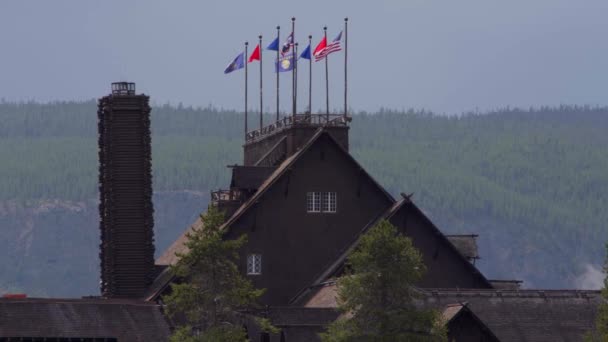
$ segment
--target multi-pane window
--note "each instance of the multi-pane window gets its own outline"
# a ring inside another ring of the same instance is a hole
[[[321,198],[322,193],[320,192],[308,192],[307,195],[307,212],[316,213],[321,212]]]
[[[307,192],[307,212],[312,213],[322,213],[320,212],[329,213],[337,213],[337,192]]]
[[[261,254],[249,254],[247,258],[247,274],[250,275],[260,275],[261,273],[262,258]]]
[[[337,193],[335,192],[325,192],[323,197],[323,212],[334,213],[336,212],[337,206]]]

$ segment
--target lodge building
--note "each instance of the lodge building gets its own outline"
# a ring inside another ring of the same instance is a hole
[[[421,254],[428,271],[417,287],[421,293],[420,305],[439,310],[447,327],[450,341],[579,341],[592,328],[600,299],[599,291],[521,289],[520,282],[488,279],[474,266],[477,255],[476,235],[445,235],[414,202],[413,196],[404,193],[396,199],[363,168],[349,152],[349,126],[352,119],[345,115],[323,114],[298,114],[285,117],[265,127],[247,133],[245,137],[243,164],[230,166],[231,180],[226,190],[212,191],[211,204],[227,213],[223,228],[228,239],[247,234],[248,242],[240,252],[240,269],[257,287],[267,289],[261,301],[266,307],[259,314],[268,317],[282,332],[272,336],[258,331],[254,324],[246,326],[251,341],[276,342],[318,341],[318,333],[337,318],[335,279],[343,273],[347,254],[355,248],[361,235],[381,220],[387,219],[412,241]],[[12,298],[0,299],[0,340],[31,341],[165,341],[174,324],[162,313],[162,296],[168,292],[174,279],[169,267],[178,261],[176,253],[188,253],[185,244],[187,232],[205,225],[198,219],[153,263],[150,258],[154,256],[149,143],[149,109],[146,96],[135,94],[134,84],[116,84],[112,94],[100,100],[100,205],[102,296],[72,300]],[[28,319],[36,328],[26,324]]]

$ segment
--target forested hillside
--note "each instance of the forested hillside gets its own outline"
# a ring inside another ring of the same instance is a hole
[[[423,112],[396,112],[362,113],[354,115],[351,131],[351,152],[392,193],[414,193],[414,201],[447,232],[479,233],[482,259],[477,263],[490,278],[523,278],[527,286],[572,287],[582,284],[583,273],[589,265],[599,266],[603,259],[603,245],[608,236],[608,108],[561,107],[530,110],[507,109],[489,113],[445,117]],[[24,104],[0,103],[0,249],[4,254],[0,277],[0,289],[25,290],[46,295],[78,295],[95,293],[97,284],[97,251],[98,237],[95,202],[97,187],[96,104],[91,101],[82,103]],[[242,162],[242,114],[229,111],[163,106],[152,110],[154,187],[155,191],[157,250],[162,250],[206,204],[208,191],[228,185],[226,165]],[[74,285],[61,286],[61,280],[74,275]]]

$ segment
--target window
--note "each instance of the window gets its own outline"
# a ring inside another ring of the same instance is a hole
[[[312,213],[316,213],[321,212],[321,192],[308,192],[307,195],[307,212]]]
[[[307,213],[337,213],[337,192],[307,192]]]
[[[262,263],[261,261],[262,257],[261,254],[249,254],[247,258],[247,274],[250,275],[260,275],[261,273],[261,267]]]
[[[334,213],[336,212],[337,206],[337,193],[335,192],[325,192],[323,197],[323,212]]]

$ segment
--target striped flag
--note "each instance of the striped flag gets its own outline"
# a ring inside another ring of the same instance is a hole
[[[330,54],[334,52],[340,51],[341,49],[340,40],[341,42],[342,31],[341,31],[332,42],[328,44],[314,53],[315,59],[316,62],[320,61],[327,57]]]

